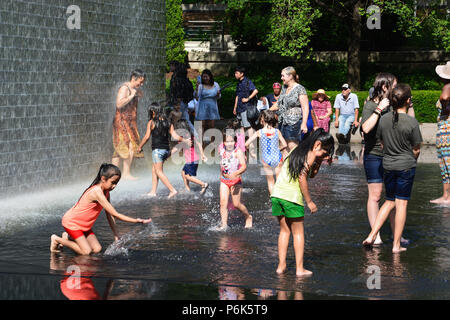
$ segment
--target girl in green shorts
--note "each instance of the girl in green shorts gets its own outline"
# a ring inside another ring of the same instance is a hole
[[[311,199],[308,189],[307,178],[311,178],[316,175],[323,160],[327,160],[330,164],[334,150],[334,138],[320,127],[289,153],[284,162],[280,173],[275,184],[271,197],[272,205],[272,215],[277,216],[280,226],[280,232],[278,242],[279,265],[276,271],[279,275],[286,271],[286,257],[291,231],[293,235],[296,263],[296,275],[299,276],[311,275],[313,273],[303,268],[304,240],[303,218],[304,216],[304,199],[311,213],[315,213],[318,209]]]

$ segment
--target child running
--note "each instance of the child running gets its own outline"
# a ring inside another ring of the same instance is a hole
[[[398,84],[392,91],[392,103],[393,111],[382,116],[377,131],[377,138],[381,140],[383,147],[383,163],[386,200],[380,209],[375,222],[369,235],[363,242],[363,246],[372,246],[379,231],[389,215],[392,209],[396,208],[394,217],[393,230],[394,238],[392,252],[397,253],[408,250],[401,246],[401,239],[406,220],[408,199],[410,199],[415,173],[417,159],[420,153],[420,145],[423,140],[420,130],[418,121],[413,117],[407,114],[409,108],[411,104],[411,88],[406,84]]]
[[[181,147],[183,151],[185,159],[185,164],[182,169],[181,173],[184,184],[187,192],[191,192],[190,188],[189,183],[190,182],[200,185],[202,188],[200,194],[203,195],[206,191],[209,185],[209,184],[200,180],[196,178],[199,160],[199,157],[195,149],[196,144],[200,152],[202,161],[206,162],[208,160],[204,154],[202,145],[194,136],[193,132],[190,131],[190,128],[187,120],[181,119],[175,125],[175,129],[178,135],[183,136],[187,139],[190,139],[191,143],[187,144],[183,143]],[[171,155],[177,152],[179,148],[175,147],[172,150]]]
[[[237,137],[236,132],[232,129],[224,129],[223,133],[224,139],[223,145],[219,146],[219,151],[221,158],[221,171],[220,194],[220,211],[222,224],[219,230],[226,230],[228,227],[227,220],[228,222],[228,200],[231,193],[232,202],[234,207],[242,212],[245,217],[245,228],[252,228],[252,218],[244,204],[241,203],[242,183],[241,176],[247,168],[245,158],[243,153],[237,146]]]
[[[229,121],[226,128],[235,130],[237,139],[237,146],[244,154],[244,156],[246,151],[245,140],[245,131],[241,124],[241,123],[239,119],[235,119]]]
[[[100,213],[104,208],[110,226],[113,232],[115,240],[119,238],[114,217],[126,222],[147,224],[151,222],[151,219],[135,219],[119,213],[114,208],[109,202],[110,198],[109,193],[115,188],[121,177],[120,169],[116,166],[111,164],[102,164],[96,177],[90,186],[84,192],[76,204],[69,210],[65,214],[62,219],[62,225],[65,230],[61,237],[52,234],[50,249],[51,252],[59,252],[62,246],[67,246],[79,255],[87,255],[100,252],[102,248],[95,235],[92,230],[92,228]],[[69,241],[69,235],[72,240]]]
[[[170,192],[168,196],[169,199],[173,197],[178,193],[174,187],[171,184],[163,171],[164,162],[170,157],[170,136],[176,141],[181,142],[190,143],[190,140],[185,139],[176,134],[173,124],[170,123],[164,113],[159,106],[152,105],[149,109],[148,114],[149,119],[145,136],[143,138],[138,148],[139,152],[141,151],[143,146],[144,146],[151,136],[152,140],[152,158],[153,162],[152,171],[152,188],[148,195],[149,196],[156,196],[156,191],[160,179]]]
[[[273,171],[275,171],[275,176],[278,177],[283,164],[283,156],[281,151],[283,151],[287,148],[287,144],[280,131],[276,129],[278,121],[274,112],[269,110],[265,110],[261,112],[259,121],[263,127],[263,128],[255,132],[252,137],[249,138],[245,144],[247,148],[256,138],[260,138],[261,160],[263,165],[264,173],[266,176],[268,186],[269,194],[272,194],[273,188],[275,181]],[[281,148],[279,147],[281,142]]]
[[[279,263],[276,271],[279,275],[286,271],[286,257],[291,232],[293,235],[293,239],[296,262],[296,276],[302,276],[312,275],[311,271],[305,269],[303,264],[304,246],[304,228],[303,224],[304,216],[304,200],[312,213],[317,212],[317,207],[312,200],[308,188],[307,178],[313,178],[317,173],[323,160],[327,160],[330,164],[334,150],[334,138],[329,134],[320,128],[313,132],[304,140],[300,142],[299,146],[292,149],[284,161],[280,174],[276,182],[271,196],[272,206],[272,215],[277,216],[280,226],[280,231],[278,241],[278,249]]]

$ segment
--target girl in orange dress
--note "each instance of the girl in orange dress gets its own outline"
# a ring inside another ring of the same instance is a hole
[[[132,223],[141,223],[146,224],[152,221],[149,219],[132,218],[117,212],[109,201],[109,194],[116,186],[121,176],[121,172],[117,166],[110,164],[102,164],[96,177],[90,186],[88,187],[74,206],[66,212],[62,219],[62,225],[65,230],[61,237],[52,234],[50,249],[51,252],[58,252],[62,246],[67,246],[78,254],[83,255],[87,255],[100,252],[102,248],[92,230],[94,224],[102,210],[105,209],[107,218],[116,240],[119,238],[116,228],[115,218]]]

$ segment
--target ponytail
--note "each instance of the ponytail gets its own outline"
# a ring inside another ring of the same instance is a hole
[[[121,172],[119,168],[113,164],[103,163],[100,167],[96,177],[95,178],[88,188],[86,189],[85,190],[81,196],[78,201],[80,201],[81,197],[85,194],[85,192],[93,186],[99,184],[101,180],[102,176],[108,179],[116,175],[118,175],[120,179],[121,175]]]
[[[409,85],[407,84],[398,84],[392,91],[392,97],[391,102],[392,100],[393,114],[393,128],[395,127],[398,122],[399,117],[398,115],[398,111],[396,111],[400,108],[405,107],[407,100],[411,98],[411,89]]]

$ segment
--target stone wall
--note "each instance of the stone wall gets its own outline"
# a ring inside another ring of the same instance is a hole
[[[146,107],[153,101],[163,102],[165,98],[164,85],[165,63],[165,0],[73,0],[35,1],[1,0],[0,5],[0,194],[4,196],[24,191],[62,184],[81,178],[94,177],[101,162],[110,162],[112,153],[112,121],[115,110],[115,97],[120,84],[128,80],[131,71],[136,68],[143,69],[148,76],[144,87],[144,98],[140,99],[138,115],[140,134],[144,135],[147,116]],[[80,26],[76,29],[76,11],[66,11],[71,4],[80,8]]]
[[[207,69],[214,70],[214,75],[228,75],[233,68],[238,65],[250,65],[260,63],[283,63],[286,65],[297,65],[315,63],[310,61],[298,61],[292,58],[282,56],[266,52],[227,51],[219,52],[215,52],[206,50],[209,46],[209,42],[203,42],[202,48],[196,49],[191,45],[185,45],[189,50],[188,57],[191,68],[200,70]],[[381,52],[361,52],[361,61],[386,66],[400,66],[408,70],[421,69],[434,69],[438,64],[443,64],[450,59],[450,54],[443,51],[434,50],[428,51],[403,51]],[[347,56],[347,52],[343,51],[326,51],[322,52],[313,52],[313,60],[319,62],[346,62]]]

